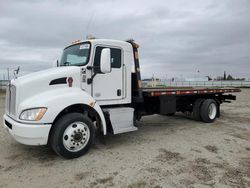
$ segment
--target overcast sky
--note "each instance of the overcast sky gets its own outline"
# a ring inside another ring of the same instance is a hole
[[[236,77],[250,77],[250,0],[147,0],[140,1],[130,0],[117,1],[107,0],[84,0],[80,1],[52,0],[15,1],[5,0],[0,0],[0,80],[9,66],[11,73],[15,67],[21,66],[21,75],[52,67],[53,63],[59,58],[63,48],[74,40],[85,39],[88,34],[94,35],[98,38],[106,38],[123,40],[133,38],[140,44],[139,53],[143,77],[150,77],[153,73],[160,77],[193,77],[199,75],[204,76],[209,75],[213,77],[223,74],[224,70]]]

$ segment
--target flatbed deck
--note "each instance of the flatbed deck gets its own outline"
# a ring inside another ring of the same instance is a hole
[[[143,95],[146,96],[152,96],[171,95],[185,95],[204,94],[218,94],[229,93],[240,92],[241,90],[237,88],[229,88],[211,87],[208,88],[204,87],[167,87],[155,88],[151,87],[153,88],[142,88]]]

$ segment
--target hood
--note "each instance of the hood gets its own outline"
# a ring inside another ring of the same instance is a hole
[[[65,87],[69,88],[69,93],[71,88],[75,88],[76,87],[80,88],[80,67],[72,66],[67,66],[63,67],[57,67],[37,72],[36,72],[23,76],[11,81],[11,85],[14,85],[16,89],[16,110],[20,104],[20,102],[22,102],[29,98],[39,94],[45,91],[54,90],[52,89],[58,88]]]
[[[57,77],[64,76],[71,76],[68,74],[72,73],[74,73],[72,74],[79,72],[80,74],[80,68],[75,66],[64,66],[62,67],[56,67],[40,71],[32,73],[19,77],[16,79],[12,80],[12,84],[16,85],[20,84],[24,84],[36,81],[43,80],[56,79]]]

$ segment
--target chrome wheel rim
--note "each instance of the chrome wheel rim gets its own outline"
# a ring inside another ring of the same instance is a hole
[[[63,144],[66,149],[71,152],[75,152],[79,151],[84,148],[87,144],[90,138],[90,131],[88,127],[85,123],[81,122],[73,122],[68,126],[64,132],[63,137]]]
[[[211,103],[208,108],[208,115],[210,119],[214,119],[216,117],[217,109],[215,104],[213,103]]]

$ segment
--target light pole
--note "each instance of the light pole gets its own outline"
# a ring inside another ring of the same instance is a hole
[[[8,82],[10,79],[9,72],[9,68],[7,68],[7,74]]]

